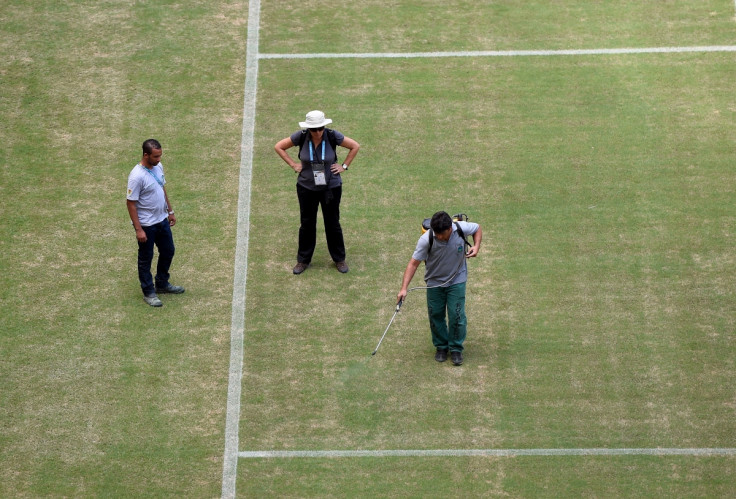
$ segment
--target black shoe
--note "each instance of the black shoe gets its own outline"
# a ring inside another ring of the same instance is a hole
[[[156,293],[163,294],[180,294],[185,292],[185,288],[167,283],[166,287],[156,287]]]
[[[462,353],[457,351],[453,351],[452,353],[451,351],[451,360],[454,366],[459,366],[463,364],[463,358]]]
[[[444,349],[437,349],[436,352],[435,356],[435,360],[438,362],[444,362],[448,359],[447,358],[448,351]]]
[[[293,269],[293,274],[298,275],[302,273],[308,268],[309,264],[300,262],[298,262]]]
[[[336,262],[336,266],[338,271],[341,273],[347,273],[349,270],[348,266],[345,261],[341,261],[343,262]]]

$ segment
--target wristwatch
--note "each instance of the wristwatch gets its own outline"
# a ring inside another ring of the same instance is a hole
[[[344,163],[343,162],[342,167],[343,169],[347,171],[348,169],[348,165]]]

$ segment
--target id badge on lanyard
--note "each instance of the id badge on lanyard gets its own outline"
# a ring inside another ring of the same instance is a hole
[[[325,175],[326,170],[324,161],[325,153],[325,142],[323,139],[322,144],[322,161],[314,161],[313,152],[313,145],[310,140],[310,147],[309,151],[310,155],[310,161],[312,169],[315,186],[327,186],[326,173]]]

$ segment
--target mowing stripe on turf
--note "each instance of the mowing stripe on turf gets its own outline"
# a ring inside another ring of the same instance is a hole
[[[592,55],[616,55],[662,53],[724,52],[736,52],[736,46],[730,45],[723,46],[670,47],[632,48],[548,50],[520,50],[498,51],[469,51],[447,52],[367,53],[324,53],[302,54],[287,54],[263,53],[258,55],[258,59],[305,59],[328,58],[428,58],[451,57],[508,57],[531,56],[569,56]]]
[[[736,448],[576,448],[569,449],[466,449],[406,450],[377,450],[287,451],[243,451],[238,453],[238,457],[247,459],[264,458],[342,458],[365,457],[503,457],[530,456],[625,456],[640,455],[663,456],[736,456]]]
[[[485,51],[442,52],[372,53],[259,54],[258,37],[259,32],[260,0],[249,2],[243,118],[238,203],[238,211],[231,327],[231,341],[222,486],[222,497],[235,497],[238,458],[316,458],[377,457],[488,456],[492,457],[535,456],[615,456],[619,455],[688,456],[735,456],[735,448],[695,448],[549,449],[406,450],[302,451],[238,451],[241,408],[244,334],[251,184],[258,70],[258,59],[374,58],[497,57],[611,55],[663,53],[736,52],[736,46],[666,47],[605,49]]]
[[[243,121],[241,140],[241,155],[238,200],[238,209],[231,324],[231,343],[225,434],[225,444],[222,483],[222,497],[230,498],[235,497],[241,409],[241,399],[243,363],[243,352],[249,231],[251,181],[252,171],[257,82],[258,72],[258,42],[260,7],[260,0],[252,0],[249,4],[244,93]]]

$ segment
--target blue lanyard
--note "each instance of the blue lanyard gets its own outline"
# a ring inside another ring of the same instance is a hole
[[[310,156],[310,162],[313,162],[313,144],[311,140],[309,142],[310,146],[309,150]],[[325,142],[323,138],[321,146],[322,146],[322,162],[324,162],[325,156]]]
[[[164,188],[164,184],[159,180],[153,172],[152,169],[148,169],[142,165],[140,166],[149,173],[156,181],[161,187],[162,189]]]

